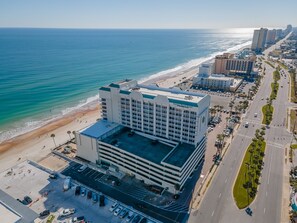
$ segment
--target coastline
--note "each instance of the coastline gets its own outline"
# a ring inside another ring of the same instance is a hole
[[[50,135],[55,133],[55,140],[58,146],[70,139],[66,131],[76,131],[84,128],[95,122],[100,116],[100,108],[96,99],[78,110],[75,110],[40,127],[33,130],[4,141],[0,143],[0,171],[8,168],[27,159],[37,161],[49,154],[54,147],[54,143]],[[177,70],[173,70],[162,75],[152,75],[147,79],[139,82],[146,84],[151,84],[155,83],[162,87],[168,88],[173,87],[178,84],[193,77],[197,73],[199,65],[204,62],[208,62],[214,59],[215,54],[209,57],[200,59],[200,62],[194,66],[186,67]],[[248,47],[249,45],[245,44],[245,45],[233,50],[228,50],[225,52],[236,52]],[[95,102],[96,106],[88,106]],[[224,52],[218,52],[216,55],[222,53]]]

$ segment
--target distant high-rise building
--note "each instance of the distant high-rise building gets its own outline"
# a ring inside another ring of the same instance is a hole
[[[282,38],[282,29],[277,29],[276,32],[276,39],[278,40]]]
[[[252,44],[251,49],[256,52],[262,52],[265,48],[266,39],[267,35],[268,29],[264,28],[262,28],[258,30],[254,30],[254,32]]]
[[[276,37],[276,29],[272,29],[274,30],[268,30],[266,38],[266,45],[270,45],[275,43]]]
[[[288,24],[290,25],[287,25],[287,29],[286,27],[287,33],[288,33],[292,31],[292,25]]]

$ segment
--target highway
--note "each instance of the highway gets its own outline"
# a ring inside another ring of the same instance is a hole
[[[235,134],[232,143],[214,177],[200,205],[198,211],[193,211],[190,216],[189,222],[210,223],[210,222],[221,223],[256,222],[267,223],[280,222],[281,215],[283,174],[284,150],[285,146],[291,141],[291,135],[286,129],[286,123],[287,107],[292,104],[288,102],[289,76],[281,76],[279,83],[280,88],[276,99],[273,103],[274,109],[273,120],[266,132],[265,137],[267,144],[264,161],[265,163],[256,198],[250,206],[254,212],[252,217],[246,214],[244,210],[238,209],[233,198],[233,186],[245,152],[255,133],[255,130],[261,127],[262,116],[261,107],[266,104],[266,98],[270,95],[273,78],[272,74],[274,69],[263,62],[263,64],[266,68],[266,74],[263,79],[260,88],[243,119],[242,123],[247,121],[251,124],[246,128],[242,125],[238,129],[237,134]],[[275,45],[264,52],[266,57]],[[259,114],[255,119],[254,113]]]

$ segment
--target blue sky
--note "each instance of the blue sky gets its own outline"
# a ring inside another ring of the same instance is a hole
[[[295,27],[297,24],[297,0],[222,0],[46,0],[0,0],[0,27],[40,27],[63,28],[234,28],[245,27],[249,28],[256,27],[284,27],[290,23]]]

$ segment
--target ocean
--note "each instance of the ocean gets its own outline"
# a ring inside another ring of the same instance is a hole
[[[166,75],[171,72],[190,68],[196,66],[202,62],[211,58],[220,53],[237,49],[251,44],[253,29],[189,30],[145,30],[59,29],[0,28],[0,142],[39,127],[54,119],[81,108],[91,102],[98,99],[98,88],[113,81],[130,78],[142,81],[161,75]]]

